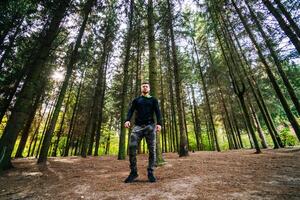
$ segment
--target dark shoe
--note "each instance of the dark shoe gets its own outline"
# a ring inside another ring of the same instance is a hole
[[[131,172],[127,178],[126,178],[124,182],[126,183],[130,183],[134,181],[138,176],[137,172]]]
[[[148,178],[149,182],[156,182],[156,178],[153,173],[154,172],[148,172]]]

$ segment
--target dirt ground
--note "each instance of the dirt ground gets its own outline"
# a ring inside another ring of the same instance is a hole
[[[35,159],[18,159],[13,161],[15,168],[6,172],[0,176],[0,199],[127,199],[147,199],[151,200],[160,199],[241,199],[245,200],[250,199],[300,199],[300,148],[292,148],[294,149],[264,150],[262,154],[254,154],[252,150],[240,150],[219,152],[200,152],[190,153],[189,157],[180,158],[174,153],[163,154],[166,162],[163,166],[157,167],[155,173],[158,179],[157,183],[149,183],[146,176],[147,160],[147,155],[138,155],[138,162],[139,176],[136,182],[129,184],[123,182],[129,173],[128,160],[118,161],[115,156],[89,157],[84,159],[80,157],[50,158],[46,165],[42,166],[37,165]]]

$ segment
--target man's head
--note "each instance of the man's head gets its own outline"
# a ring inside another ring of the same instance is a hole
[[[141,91],[143,95],[145,95],[149,94],[150,90],[150,86],[149,82],[142,82],[141,87]]]

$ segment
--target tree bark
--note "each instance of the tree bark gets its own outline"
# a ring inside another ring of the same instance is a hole
[[[134,5],[134,0],[130,0],[129,22],[127,33],[125,48],[125,58],[123,68],[123,85],[122,92],[121,107],[120,132],[119,149],[118,156],[118,160],[125,160],[126,156],[125,144],[126,132],[124,125],[125,118],[127,105],[126,101],[128,80],[129,79],[128,72],[130,55],[130,51],[132,42],[133,19]]]
[[[176,47],[173,29],[173,20],[171,8],[170,0],[167,0],[168,6],[168,22],[170,33],[171,44],[172,50],[172,58],[174,69],[175,89],[176,96],[176,100],[178,115],[179,125],[180,131],[179,129],[180,135],[180,143],[179,156],[188,156],[187,140],[185,127],[184,124],[184,115],[182,95],[182,88],[180,74],[180,68],[178,62],[177,56]]]
[[[148,35],[149,55],[149,81],[151,89],[151,93],[154,97],[158,98],[158,78],[156,54],[155,42],[154,27],[154,19],[153,6],[153,2],[152,0],[148,0],[147,13],[148,31]],[[158,165],[164,162],[162,155],[160,134],[156,134],[156,164]]]
[[[197,104],[196,102],[194,89],[192,85],[191,86],[192,99],[193,105],[194,115],[195,121],[194,119],[195,129],[195,134],[197,145],[197,150],[203,150],[202,146],[201,129],[201,122],[199,118],[199,112],[198,114]]]

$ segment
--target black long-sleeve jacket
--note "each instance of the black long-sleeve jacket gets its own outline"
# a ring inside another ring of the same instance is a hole
[[[135,125],[147,125],[155,122],[154,119],[154,112],[156,116],[157,125],[161,125],[161,113],[159,107],[158,101],[155,97],[149,96],[143,96],[141,95],[133,100],[132,102],[125,121],[130,121],[131,118],[134,112],[135,111],[136,111],[135,116]]]

